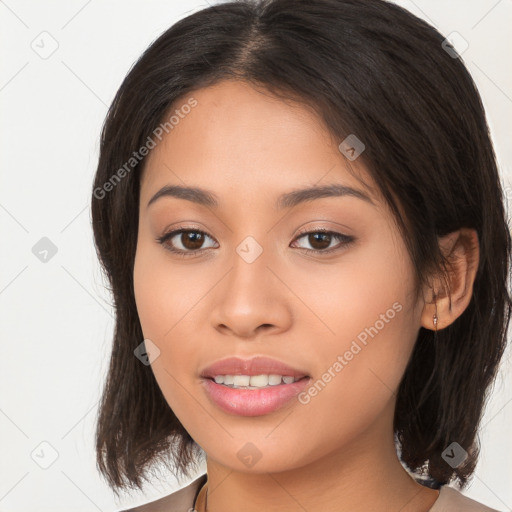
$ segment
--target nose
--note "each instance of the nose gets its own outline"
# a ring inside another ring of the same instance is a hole
[[[214,305],[211,316],[214,328],[222,334],[247,339],[255,339],[264,334],[276,334],[289,329],[292,323],[292,304],[293,296],[279,277],[279,265],[271,262],[265,249],[257,259],[249,263],[237,254],[233,258],[232,268],[218,286],[215,296],[213,297]]]

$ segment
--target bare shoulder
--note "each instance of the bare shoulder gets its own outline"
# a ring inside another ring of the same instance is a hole
[[[196,497],[199,491],[206,481],[207,475],[203,474],[188,485],[177,491],[155,501],[138,506],[134,508],[123,510],[118,512],[191,512]]]

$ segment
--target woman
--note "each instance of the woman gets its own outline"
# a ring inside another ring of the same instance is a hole
[[[156,462],[165,462],[179,476],[189,477],[204,454],[208,472],[177,493],[133,510],[198,510],[419,511],[491,510],[445,485],[457,481],[462,489],[474,471],[478,455],[476,436],[488,389],[494,378],[505,346],[511,304],[507,286],[511,241],[497,168],[480,97],[458,54],[435,29],[397,6],[378,0],[249,0],[215,5],[180,20],[147,49],[121,85],[105,122],[92,201],[93,225],[97,250],[115,299],[116,323],[111,365],[99,413],[96,442],[98,467],[116,493],[123,488],[140,488]]]

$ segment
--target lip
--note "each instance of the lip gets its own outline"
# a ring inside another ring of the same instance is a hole
[[[277,360],[260,356],[249,359],[244,359],[236,357],[230,357],[217,361],[203,369],[200,375],[203,378],[213,378],[217,375],[245,375],[252,376],[264,374],[276,374],[284,376],[292,376],[295,378],[302,378],[308,376],[306,372],[299,369],[293,368],[282,362]]]
[[[259,416],[272,413],[280,409],[290,402],[294,399],[298,401],[297,396],[308,386],[311,379],[310,377],[305,377],[290,384],[282,384],[255,390],[231,388],[222,384],[218,384],[210,378],[203,378],[201,382],[210,400],[223,411],[234,415],[245,416]]]
[[[235,415],[246,416],[258,416],[272,413],[280,409],[297,397],[309,384],[311,377],[304,371],[289,366],[277,360],[264,357],[255,357],[248,360],[235,357],[232,357],[215,362],[204,369],[201,373],[201,383],[207,395],[211,402],[225,412]],[[298,380],[290,384],[281,384],[256,390],[231,388],[222,384],[218,384],[212,379],[217,375],[246,375],[253,376],[263,374],[276,374],[284,376],[292,376]]]

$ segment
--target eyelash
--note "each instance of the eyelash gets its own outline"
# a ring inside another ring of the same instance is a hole
[[[350,245],[355,241],[354,237],[346,235],[325,229],[319,228],[319,229],[308,231],[303,231],[298,234],[294,241],[299,239],[306,235],[319,233],[331,235],[334,238],[340,240],[340,243],[334,247],[324,250],[299,248],[307,254],[312,254],[316,256],[321,255],[330,254]],[[173,248],[165,242],[178,234],[187,233],[198,233],[214,240],[209,234],[199,229],[187,227],[179,227],[157,238],[157,242],[164,246],[164,248],[180,257],[190,257],[195,256],[200,252],[205,251],[212,248],[202,249],[190,250],[184,251]]]

